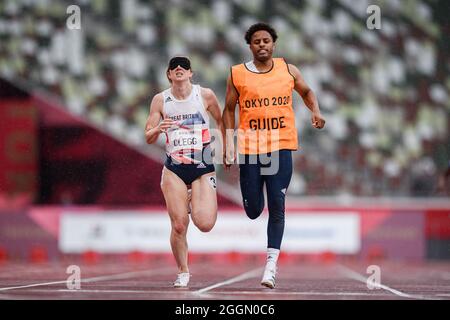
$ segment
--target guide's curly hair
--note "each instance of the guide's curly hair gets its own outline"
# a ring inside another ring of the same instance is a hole
[[[245,39],[248,45],[249,44],[251,43],[251,38],[252,36],[255,32],[263,30],[268,32],[271,36],[273,40],[275,43],[278,37],[277,33],[274,28],[270,25],[266,23],[261,22],[251,25],[245,34]]]

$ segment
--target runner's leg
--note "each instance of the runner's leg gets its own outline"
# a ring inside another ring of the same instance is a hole
[[[192,220],[199,230],[203,232],[209,232],[215,224],[217,217],[217,206],[216,183],[216,178],[215,171],[204,175],[192,182],[192,197],[191,201],[192,207],[192,212],[191,214]]]
[[[189,218],[187,210],[188,206],[187,199],[187,186],[176,174],[164,167],[162,176],[161,187],[166,203],[171,222],[171,231],[170,240],[172,251],[174,256],[180,273],[185,273],[189,272],[188,265],[188,246],[186,236],[189,222]]]
[[[268,248],[280,249],[285,225],[285,197],[292,175],[292,155],[290,150],[279,150],[281,151],[272,153],[272,157],[272,161],[279,161],[279,170],[273,175],[269,175],[265,176],[267,192],[269,216],[267,231],[268,239]],[[273,157],[278,157],[278,160],[274,159]]]
[[[258,218],[261,214],[264,208],[264,196],[263,191],[264,181],[264,177],[261,176],[260,167],[259,163],[251,163],[248,156],[240,155],[242,160],[239,165],[240,177],[240,184],[243,203],[244,208],[247,215],[251,220]]]

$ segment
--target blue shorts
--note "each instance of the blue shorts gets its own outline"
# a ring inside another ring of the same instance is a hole
[[[193,181],[205,174],[212,173],[210,172],[215,172],[215,168],[211,160],[213,158],[202,159],[201,163],[193,164],[185,164],[176,162],[168,155],[164,164],[166,168],[174,173],[187,185],[191,185]],[[205,148],[208,153],[209,145],[202,150],[205,152]]]

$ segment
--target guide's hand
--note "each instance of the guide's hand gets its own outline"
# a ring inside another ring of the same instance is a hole
[[[230,145],[232,144],[228,145],[225,151],[224,150],[223,161],[225,170],[228,170],[235,161],[235,157],[236,158],[234,145]]]
[[[320,112],[315,112],[312,114],[311,121],[312,125],[314,128],[321,129],[323,128],[325,124],[325,120],[323,116],[322,116]]]

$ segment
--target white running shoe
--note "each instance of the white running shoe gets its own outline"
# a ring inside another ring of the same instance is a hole
[[[177,278],[173,284],[174,287],[187,287],[190,279],[190,274],[188,273],[178,273],[177,276]]]
[[[275,278],[277,271],[277,270],[276,266],[270,266],[266,265],[266,266],[263,277],[261,283],[263,286],[273,289],[275,288]]]

